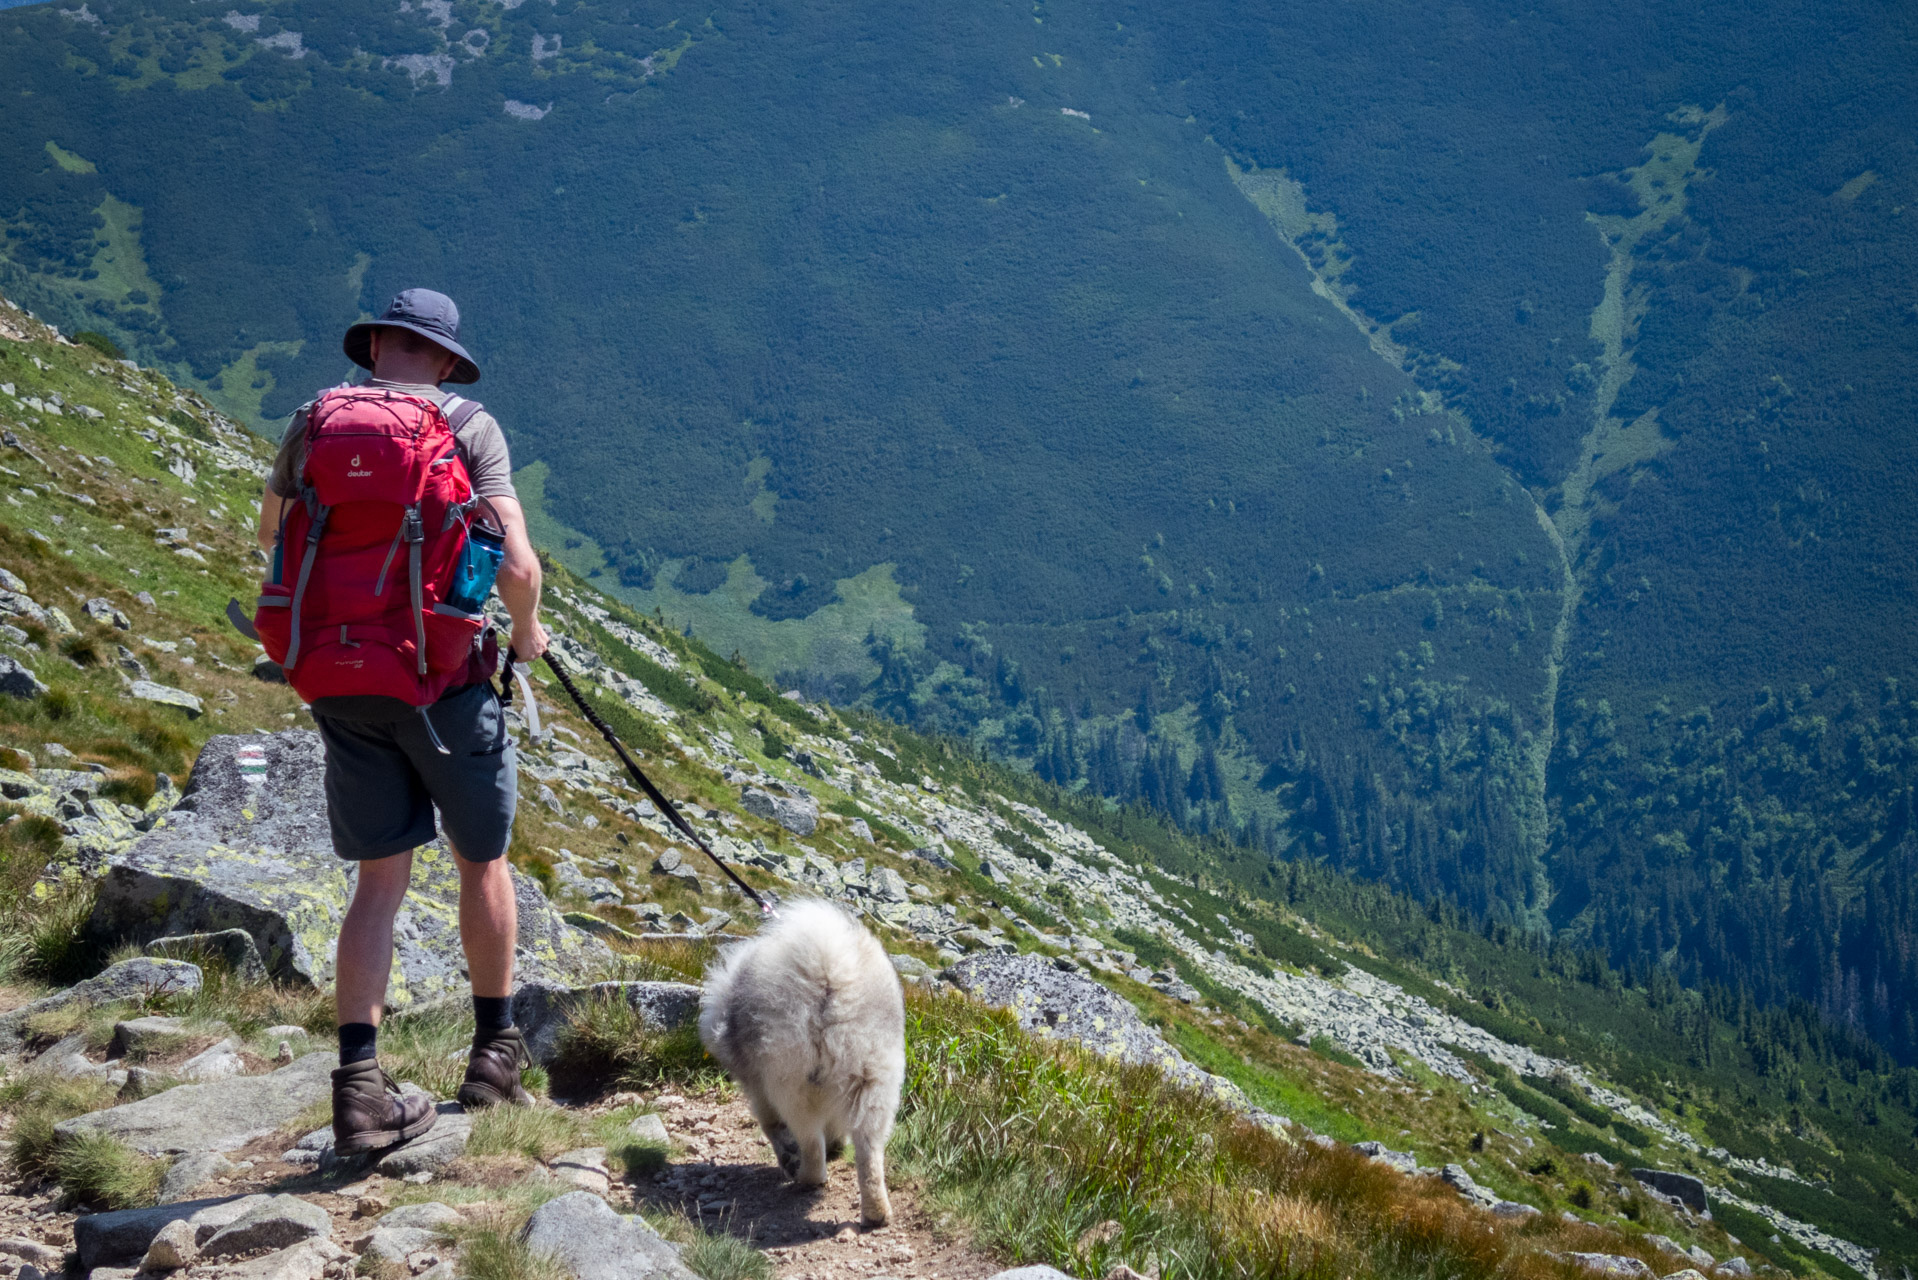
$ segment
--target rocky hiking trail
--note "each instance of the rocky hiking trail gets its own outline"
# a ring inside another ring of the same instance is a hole
[[[445,1120],[421,1140],[362,1159],[335,1163],[318,1131],[303,1149],[285,1129],[228,1150],[180,1151],[175,1170],[202,1170],[209,1176],[191,1186],[169,1178],[169,1189],[187,1198],[157,1207],[74,1217],[58,1193],[0,1196],[0,1272],[27,1280],[63,1271],[70,1256],[94,1280],[126,1280],[136,1274],[223,1277],[233,1280],[319,1280],[378,1265],[392,1271],[450,1277],[457,1247],[447,1233],[484,1223],[500,1209],[487,1193],[505,1186],[519,1199],[531,1183],[553,1196],[577,1190],[599,1197],[621,1214],[684,1218],[760,1249],[780,1278],[886,1275],[941,1280],[975,1280],[1003,1269],[922,1208],[910,1181],[893,1184],[894,1222],[880,1229],[862,1226],[849,1162],[835,1162],[827,1188],[798,1192],[784,1178],[744,1104],[725,1089],[692,1094],[666,1089],[649,1094],[624,1092],[595,1103],[562,1108],[584,1128],[615,1112],[643,1111],[628,1127],[659,1152],[658,1164],[622,1174],[603,1148],[580,1148],[537,1161],[519,1155],[464,1155],[471,1121],[449,1103]],[[219,1240],[215,1233],[249,1213],[260,1219],[248,1237]],[[158,1240],[174,1221],[187,1223],[196,1244]],[[316,1092],[287,1084],[289,1105]],[[218,1095],[205,1098],[197,1109],[224,1107]],[[646,1274],[624,1258],[621,1274]],[[450,1144],[441,1128],[459,1131]],[[319,1070],[301,1074],[323,1082]]]

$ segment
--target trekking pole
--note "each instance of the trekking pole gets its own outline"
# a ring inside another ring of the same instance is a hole
[[[543,657],[548,666],[587,721],[611,746],[635,781],[678,831],[699,849],[766,915],[772,915],[772,907],[724,861],[697,833],[676,807],[639,768],[613,730],[593,709],[549,651]],[[507,654],[508,670],[515,670],[516,656],[509,647]],[[510,691],[502,696],[502,705],[510,703]],[[529,688],[525,694],[531,714],[531,693]]]

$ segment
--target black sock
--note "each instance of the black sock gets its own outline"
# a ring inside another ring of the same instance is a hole
[[[474,995],[472,999],[477,1033],[483,1036],[489,1033],[501,1032],[513,1026],[511,997],[489,997]]]
[[[376,1058],[377,1026],[365,1023],[345,1023],[338,1028],[340,1064],[346,1066]]]

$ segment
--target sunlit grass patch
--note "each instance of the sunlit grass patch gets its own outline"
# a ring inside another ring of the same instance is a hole
[[[1175,1085],[1152,1067],[1127,1066],[1021,1033],[1009,1017],[954,995],[909,992],[908,1083],[900,1126],[890,1149],[900,1172],[920,1178],[932,1202],[968,1222],[981,1245],[1020,1261],[1045,1261],[1075,1274],[1101,1274],[1118,1263],[1184,1280],[1270,1275],[1340,1277],[1422,1275],[1469,1277],[1555,1275],[1556,1263],[1530,1248],[1524,1235],[1463,1204],[1448,1186],[1403,1176],[1344,1147],[1325,1148],[1264,1130],[1210,1098]],[[1119,1229],[1092,1230],[1110,1220]]]

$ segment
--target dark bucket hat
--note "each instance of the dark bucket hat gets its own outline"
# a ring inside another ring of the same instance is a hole
[[[382,327],[405,329],[424,336],[458,357],[458,363],[445,381],[457,384],[476,383],[480,378],[480,369],[458,341],[460,322],[457,306],[446,295],[427,289],[408,289],[396,295],[378,319],[353,325],[346,331],[343,341],[344,353],[357,365],[372,370],[371,341],[374,330]]]

